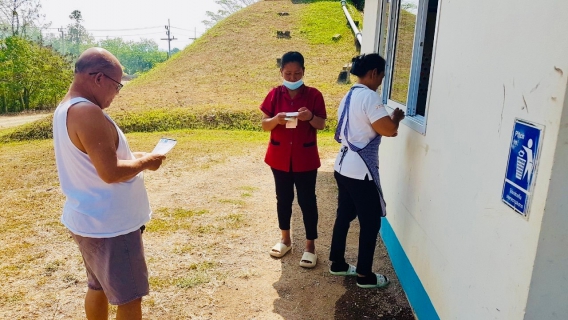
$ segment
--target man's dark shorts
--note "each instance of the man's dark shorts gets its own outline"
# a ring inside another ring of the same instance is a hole
[[[111,305],[121,305],[135,300],[149,294],[148,273],[144,255],[141,230],[137,230],[128,234],[110,238],[92,238],[84,237],[71,233],[73,238],[78,245],[86,268],[88,280],[88,287],[93,290],[103,290]]]

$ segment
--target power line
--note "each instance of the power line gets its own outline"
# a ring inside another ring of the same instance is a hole
[[[173,27],[170,28],[172,28],[185,31],[192,31],[194,30],[185,29],[171,26]]]
[[[179,34],[178,34],[179,36],[186,37],[192,40],[194,40],[194,36],[193,35]]]
[[[86,30],[89,31],[97,32],[112,31],[132,31],[137,30],[154,29],[161,28],[161,26],[158,26],[154,27],[148,27],[140,28],[122,29],[96,29]]]
[[[168,58],[171,54],[171,41],[179,39],[171,35],[171,29],[183,30],[184,31],[194,32],[194,36],[192,37],[186,34],[181,34],[184,38],[186,37],[190,40],[197,40],[197,27],[192,30],[177,27],[173,27],[170,25],[170,21],[168,18],[168,25],[165,26],[167,38],[162,38],[161,40],[168,40]],[[129,37],[133,37],[151,35],[161,34],[161,32],[148,32],[150,33],[128,34],[122,34],[118,35],[114,34],[98,35],[90,35],[91,37],[96,38],[110,38]],[[161,26],[156,26],[154,27],[126,28],[127,29],[85,29],[85,31],[90,32],[112,32],[125,31],[144,30],[161,28]],[[62,26],[61,28],[42,28],[45,30],[56,30],[61,33],[65,30]],[[63,42],[63,36],[62,39]]]
[[[118,29],[85,29],[86,31],[91,32],[108,32],[129,31],[143,30],[152,29],[157,29],[163,27],[161,26],[157,26],[153,27],[144,27],[138,28]],[[193,30],[187,29],[171,26],[172,29],[176,29],[179,30],[192,32]],[[45,30],[58,30],[61,28],[42,28]]]
[[[151,35],[158,34],[162,34],[162,32],[155,32],[151,33],[136,34],[118,35],[101,35],[91,36],[95,38],[108,37],[125,37],[136,36]]]
[[[86,29],[86,31],[93,32],[106,32],[125,31],[132,31],[150,29],[154,29],[161,28],[161,26],[157,26],[153,27],[143,27],[139,28],[119,29]],[[45,28],[43,29],[52,30],[56,30],[60,28]]]

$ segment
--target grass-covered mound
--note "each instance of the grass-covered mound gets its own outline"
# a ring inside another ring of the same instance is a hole
[[[228,17],[209,30],[193,44],[164,63],[126,85],[108,111],[125,132],[140,131],[162,131],[186,128],[260,130],[261,114],[258,107],[269,90],[282,82],[275,60],[288,51],[300,51],[306,58],[306,85],[317,87],[323,93],[328,109],[328,128],[335,128],[335,111],[348,86],[335,83],[340,70],[356,54],[354,38],[338,1],[293,0],[289,1],[260,1]],[[0,141],[51,138],[51,117],[37,122],[10,130],[0,131]],[[277,31],[290,31],[292,39],[280,39],[276,37]],[[357,20],[363,19],[358,11],[350,7],[352,16]],[[331,38],[340,33],[340,39],[335,41]],[[278,15],[286,11],[289,15]]]

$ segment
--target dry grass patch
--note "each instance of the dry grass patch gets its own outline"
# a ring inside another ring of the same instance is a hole
[[[220,217],[219,220],[225,223],[223,227],[224,228],[235,229],[239,229],[245,225],[246,224],[245,219],[245,215],[243,214],[238,213],[234,213],[223,217]]]
[[[246,205],[246,203],[244,200],[236,199],[219,199],[218,202],[221,203],[225,204],[229,204],[233,205],[237,207],[242,207]]]
[[[208,273],[217,265],[213,262],[207,261],[205,262],[195,263],[188,266],[184,275],[176,278],[164,277],[151,277],[149,281],[152,290],[158,290],[174,286],[183,289],[188,289],[203,284],[209,283],[212,280]]]
[[[197,211],[180,208],[162,208],[155,211],[153,215],[153,219],[147,224],[148,232],[175,232],[184,229],[190,229],[192,226],[192,217],[206,214],[208,210],[197,210]]]
[[[318,245],[321,259],[316,270],[303,270],[298,265],[302,249],[294,250],[281,260],[269,258],[268,250],[280,236],[277,226],[272,174],[263,159],[268,137],[267,133],[235,131],[175,131],[165,133],[127,134],[132,150],[151,150],[161,136],[175,137],[178,142],[159,171],[145,173],[146,186],[155,215],[143,237],[152,291],[143,301],[143,313],[157,319],[218,319],[251,318],[263,319],[300,318],[320,319],[334,313],[334,304],[339,301],[347,287],[335,278],[322,276],[327,267],[325,253],[329,240],[336,193],[333,178],[329,171],[337,146],[329,132],[319,136],[319,146],[324,165],[318,176],[318,200],[321,205],[321,238]],[[83,317],[83,300],[86,289],[85,270],[76,245],[59,221],[64,198],[59,191],[51,140],[29,143],[13,143],[0,145],[0,176],[9,190],[0,194],[0,254],[0,275],[5,280],[0,283],[0,319],[44,319],[47,315],[56,319],[79,319]],[[356,305],[372,307],[367,301],[398,301],[390,296],[393,292],[405,297],[400,288],[394,284],[377,297],[369,294]],[[296,245],[302,238],[301,216],[295,203],[293,223]],[[305,309],[301,302],[311,299],[318,304]],[[243,201],[237,205],[232,201],[220,203],[220,199]],[[111,317],[117,308],[111,307]]]
[[[250,186],[242,186],[237,189],[242,190],[249,192],[251,192],[258,191],[259,189],[258,187]]]
[[[24,315],[33,317],[32,306],[49,305],[53,308],[66,296],[72,296],[74,308],[56,311],[71,315],[81,315],[82,296],[85,289],[85,271],[78,251],[66,228],[59,221],[64,199],[59,187],[53,152],[52,140],[0,144],[0,178],[2,190],[0,197],[0,276],[6,280],[0,283],[0,319],[12,319]],[[143,234],[148,242],[156,239],[189,235],[190,238],[201,236],[200,241],[174,240],[175,245],[148,260],[152,270],[163,270],[167,277],[178,279],[181,286],[191,286],[204,280],[195,281],[175,276],[180,270],[192,269],[191,265],[202,263],[202,255],[206,252],[213,252],[218,246],[217,240],[208,236],[212,234],[221,235],[223,230],[228,230],[242,224],[245,219],[232,211],[232,204],[227,211],[210,211],[206,206],[217,203],[213,197],[204,196],[203,205],[198,206],[181,203],[175,199],[176,192],[188,196],[200,195],[199,189],[184,187],[183,182],[195,181],[196,176],[201,175],[209,181],[200,188],[205,189],[215,176],[207,176],[206,172],[213,170],[218,166],[231,165],[231,159],[247,154],[250,150],[264,144],[267,134],[235,131],[176,131],[167,133],[141,134],[129,134],[128,139],[133,150],[149,151],[163,135],[177,138],[178,144],[159,171],[146,173],[145,177],[150,196],[164,192],[164,200],[151,199],[151,204],[159,209],[155,210],[155,217],[148,225],[148,232]],[[174,252],[185,262],[172,266],[172,274],[164,263],[169,260]],[[46,297],[47,292],[59,294]],[[208,270],[215,268],[213,263]]]

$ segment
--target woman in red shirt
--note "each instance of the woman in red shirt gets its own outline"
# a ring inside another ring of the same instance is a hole
[[[298,197],[298,203],[302,211],[304,224],[306,231],[306,243],[305,250],[299,265],[309,268],[315,267],[318,258],[315,252],[315,241],[317,234],[318,213],[315,190],[317,174],[317,169],[321,166],[317,146],[316,132],[325,128],[326,111],[322,94],[316,89],[303,85],[304,67],[304,57],[298,52],[288,52],[282,56],[280,71],[283,79],[283,84],[271,90],[260,107],[264,115],[262,122],[262,128],[266,131],[271,131],[265,162],[271,167],[275,179],[276,191],[278,220],[282,235],[281,240],[270,250],[270,255],[276,257],[283,257],[291,248],[292,244],[290,230],[290,224],[295,185]]]

